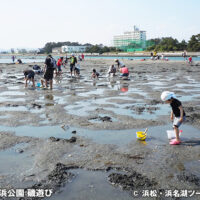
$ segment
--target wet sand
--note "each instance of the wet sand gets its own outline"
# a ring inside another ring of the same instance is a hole
[[[200,111],[200,87],[199,66],[188,66],[185,62],[159,61],[138,61],[124,60],[130,71],[130,80],[121,80],[119,76],[108,78],[106,74],[109,66],[114,61],[110,60],[99,60],[92,59],[81,62],[81,78],[69,78],[69,67],[63,70],[63,76],[55,78],[54,90],[38,88],[33,90],[31,86],[24,88],[23,75],[22,71],[27,68],[31,69],[32,65],[24,64],[20,65],[0,64],[1,73],[0,88],[0,158],[4,162],[0,167],[0,188],[51,188],[55,192],[51,199],[66,199],[69,186],[73,192],[69,193],[68,199],[93,199],[94,195],[98,199],[121,199],[122,193],[125,199],[132,199],[135,190],[152,189],[159,191],[165,189],[192,190],[199,189],[200,183]],[[161,102],[160,95],[163,90],[173,91],[182,102],[187,116],[186,122],[181,128],[183,132],[181,137],[183,142],[180,146],[169,146],[166,131],[172,129],[169,117],[170,107]],[[135,132],[143,130],[149,127],[147,140],[144,142],[137,141]],[[93,68],[100,72],[99,80],[91,80],[90,76]],[[36,83],[40,81],[41,76],[36,75]],[[105,194],[101,196],[106,184],[108,184]],[[86,180],[89,187],[83,185]],[[98,186],[98,179],[102,183]],[[198,199],[197,194],[193,199]]]

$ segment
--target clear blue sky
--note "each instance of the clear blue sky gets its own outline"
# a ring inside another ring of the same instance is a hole
[[[200,33],[200,0],[150,0],[1,0],[0,24],[1,28],[0,41],[0,49],[16,48],[20,48],[24,47],[31,48],[43,47],[47,42],[70,41],[76,41],[82,43],[86,43],[110,45],[114,35],[122,34],[124,31],[131,30],[135,24],[142,30],[147,30],[147,39],[161,37],[171,36],[178,39],[179,41],[183,39],[188,40],[194,34]]]

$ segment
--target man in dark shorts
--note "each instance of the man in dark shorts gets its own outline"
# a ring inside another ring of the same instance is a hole
[[[32,81],[33,82],[33,86],[35,89],[35,82],[34,78],[35,74],[33,70],[25,70],[23,71],[25,78],[25,87],[27,87],[27,84],[28,80]]]
[[[47,85],[48,81],[50,85],[50,89],[54,88],[53,87],[53,82],[54,68],[55,70],[54,66],[53,59],[51,55],[50,55],[46,58],[45,63],[45,72],[44,76],[45,82],[45,86],[47,89]],[[41,82],[43,87],[43,80]]]

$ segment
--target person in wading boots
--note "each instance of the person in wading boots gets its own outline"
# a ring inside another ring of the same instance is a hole
[[[72,56],[70,58],[70,69],[71,76],[72,78],[72,73],[74,70],[74,77],[75,75],[75,66],[77,62],[77,59],[73,53]]]

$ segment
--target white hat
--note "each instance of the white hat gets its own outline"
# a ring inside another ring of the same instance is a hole
[[[161,96],[161,100],[164,101],[170,100],[172,97],[175,98],[176,98],[175,94],[173,92],[167,91],[163,91],[165,92],[162,92]]]
[[[72,52],[72,56],[75,56],[74,52],[73,54]]]

